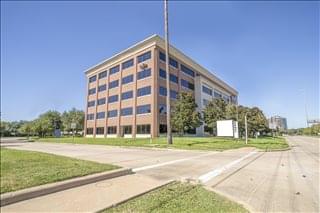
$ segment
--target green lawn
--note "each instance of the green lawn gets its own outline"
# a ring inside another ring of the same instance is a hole
[[[71,178],[119,168],[115,166],[70,158],[55,155],[36,152],[15,150],[3,148],[1,146],[1,172],[0,176],[1,180],[1,193],[13,191],[30,187],[63,180]]]
[[[185,149],[204,150],[221,150],[234,149],[244,147],[255,147],[264,150],[274,150],[287,148],[289,147],[284,138],[280,137],[263,137],[256,139],[250,139],[247,146],[244,140],[238,140],[229,138],[213,137],[173,137],[173,145],[167,145],[165,137],[161,137],[153,139],[138,139],[116,138],[89,138],[77,137],[73,139],[72,137],[63,137],[61,138],[42,138],[37,140],[44,142],[48,142],[87,144],[114,145],[117,146],[131,146],[146,147],[169,148]]]
[[[205,213],[210,212],[248,212],[245,208],[240,205],[229,200],[213,192],[206,190],[202,186],[198,185],[194,185],[183,183],[177,182],[168,185],[146,194],[129,201],[123,204],[110,209],[103,210],[104,213],[115,212],[169,212],[201,212]]]

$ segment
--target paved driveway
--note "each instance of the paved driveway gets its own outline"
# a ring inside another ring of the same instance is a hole
[[[127,148],[93,145],[62,144],[50,143],[4,143],[0,144],[16,149],[39,151],[106,163],[110,163],[131,168],[141,177],[154,180],[157,184],[175,179],[191,179],[202,182],[208,189],[216,191],[234,200],[243,204],[252,211],[273,212],[285,211],[290,212],[319,212],[319,140],[307,137],[287,137],[293,150],[281,152],[260,152],[252,148],[239,149],[220,152],[173,150],[161,149]],[[6,208],[14,211],[14,204]],[[33,200],[23,201],[27,204]],[[51,198],[49,194],[45,199]],[[20,210],[24,206],[20,204]]]

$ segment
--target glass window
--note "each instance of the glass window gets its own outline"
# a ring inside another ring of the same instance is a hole
[[[100,98],[102,99],[98,99],[97,104],[98,105],[102,105],[106,103],[106,98]]]
[[[89,89],[88,94],[91,95],[96,93],[96,88],[91,88],[93,89]]]
[[[117,132],[117,126],[109,126],[107,129],[107,133],[110,134],[116,134]]]
[[[212,89],[209,88],[205,86],[202,86],[202,91],[207,94],[211,96],[212,96]]]
[[[173,99],[177,99],[178,97],[178,92],[174,91],[175,90],[170,90],[170,98]]]
[[[167,113],[167,109],[165,104],[159,104],[159,114],[165,115]]]
[[[195,75],[194,71],[190,69],[182,64],[181,65],[181,71],[190,76],[194,77]]]
[[[162,133],[167,133],[167,125],[164,124],[160,124],[159,127],[159,131],[160,135]]]
[[[222,96],[222,94],[220,92],[216,91],[214,91],[214,97],[217,98],[221,98]]]
[[[137,134],[150,134],[150,128],[151,130],[150,125],[151,124],[147,124],[143,125],[137,125]]]
[[[115,74],[115,73],[119,72],[120,68],[120,67],[118,64],[117,66],[110,68],[109,73],[109,75]]]
[[[178,68],[178,62],[175,60],[171,58],[169,58],[169,64],[174,67],[177,68]]]
[[[170,81],[178,84],[178,77],[176,75],[172,74],[170,74]]]
[[[129,75],[122,78],[122,84],[127,84],[133,82],[133,75]]]
[[[102,84],[104,85],[100,85],[98,88],[98,92],[100,92],[105,91],[107,87],[106,84]]]
[[[133,66],[134,62],[134,60],[132,59],[129,60],[122,63],[122,70],[130,67]]]
[[[145,105],[137,106],[137,114],[142,114],[151,113],[151,106],[152,105],[149,104]]]
[[[94,114],[92,112],[91,114],[87,114],[87,120],[94,120]]]
[[[159,94],[163,96],[166,96],[167,94],[167,89],[164,87],[160,86],[159,89]],[[178,97],[178,92],[174,91],[175,90],[170,90],[170,98],[175,99],[179,98]]]
[[[146,69],[141,71],[137,73],[137,80],[138,80],[151,76],[151,69],[149,68],[150,69]]]
[[[99,73],[98,77],[99,75],[99,79],[105,78],[107,75],[107,71],[102,71],[104,72]]]
[[[97,112],[96,117],[96,119],[101,119],[105,118],[105,112]]]
[[[96,80],[97,76],[96,75],[89,78],[89,83],[97,81]]]
[[[133,113],[133,108],[131,107],[127,107],[129,108],[122,108],[121,111],[121,116],[126,116],[134,114]]]
[[[96,130],[96,134],[99,135],[104,135],[104,127],[97,127]]]
[[[139,88],[137,91],[137,97],[143,96],[151,94],[151,86],[146,86],[148,87]]]
[[[164,53],[160,52],[159,53],[159,59],[165,62],[166,60],[166,55]]]
[[[151,51],[149,51],[143,54],[138,56],[137,59],[138,59],[138,63],[145,61],[151,58]]]
[[[118,95],[112,95],[114,96],[109,96],[108,99],[108,103],[111,103],[119,101],[118,100]]]
[[[108,114],[108,118],[115,117],[117,117],[117,110],[112,110],[108,111],[107,116]]]
[[[86,130],[86,134],[91,135],[93,134],[93,128],[87,128]]]
[[[121,100],[124,100],[129,99],[133,97],[133,91],[128,91],[121,94]]]
[[[181,85],[186,88],[192,90],[194,90],[194,84],[189,82],[189,81],[182,79],[181,80]]]
[[[132,126],[124,126],[122,127],[123,129],[123,134],[132,134]]]
[[[162,78],[166,79],[166,71],[160,68],[159,71],[159,76]]]
[[[109,83],[109,89],[111,89],[119,86],[119,80],[116,80]]]
[[[90,107],[95,106],[95,101],[93,100],[94,101],[90,101],[87,103],[87,107]]]

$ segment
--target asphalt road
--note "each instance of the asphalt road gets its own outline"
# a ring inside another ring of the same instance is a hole
[[[242,204],[251,211],[266,212],[319,212],[319,139],[308,137],[288,137],[287,139],[292,148],[288,151],[278,152],[260,152],[252,148],[239,149],[220,152],[173,150],[161,149],[127,148],[93,145],[61,144],[51,143],[25,143],[14,140],[10,141],[2,141],[1,146],[18,149],[39,151],[105,163],[109,163],[132,168],[139,176],[143,188],[143,178],[147,178],[151,185],[153,179],[157,184],[171,180],[188,179],[202,183],[206,187]],[[12,210],[23,209],[35,200],[36,204],[40,202],[42,197],[4,207],[2,210]],[[46,203],[55,203],[50,201],[50,196],[67,195],[67,192],[60,192],[45,196]],[[44,207],[53,209],[49,205]]]

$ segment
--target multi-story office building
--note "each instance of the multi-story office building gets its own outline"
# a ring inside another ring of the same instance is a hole
[[[272,116],[272,117],[268,119],[269,127],[271,129],[278,130],[276,129],[283,131],[287,130],[287,122],[286,118],[279,116]]]
[[[168,92],[166,88],[165,51],[165,43],[163,39],[157,35],[154,35],[115,55],[88,69],[85,73],[88,80],[88,91],[86,99],[87,103],[85,125],[86,130],[85,133],[87,137],[156,137],[166,132],[166,95],[169,94],[171,98],[171,104],[173,105],[177,98],[179,93],[184,92],[188,92],[194,95],[199,111],[206,105],[206,103],[214,98],[223,98],[226,102],[237,103],[237,91],[218,78],[177,49],[171,46],[169,50],[170,56],[170,91]],[[204,128],[203,126],[191,132],[200,135],[204,135]]]

